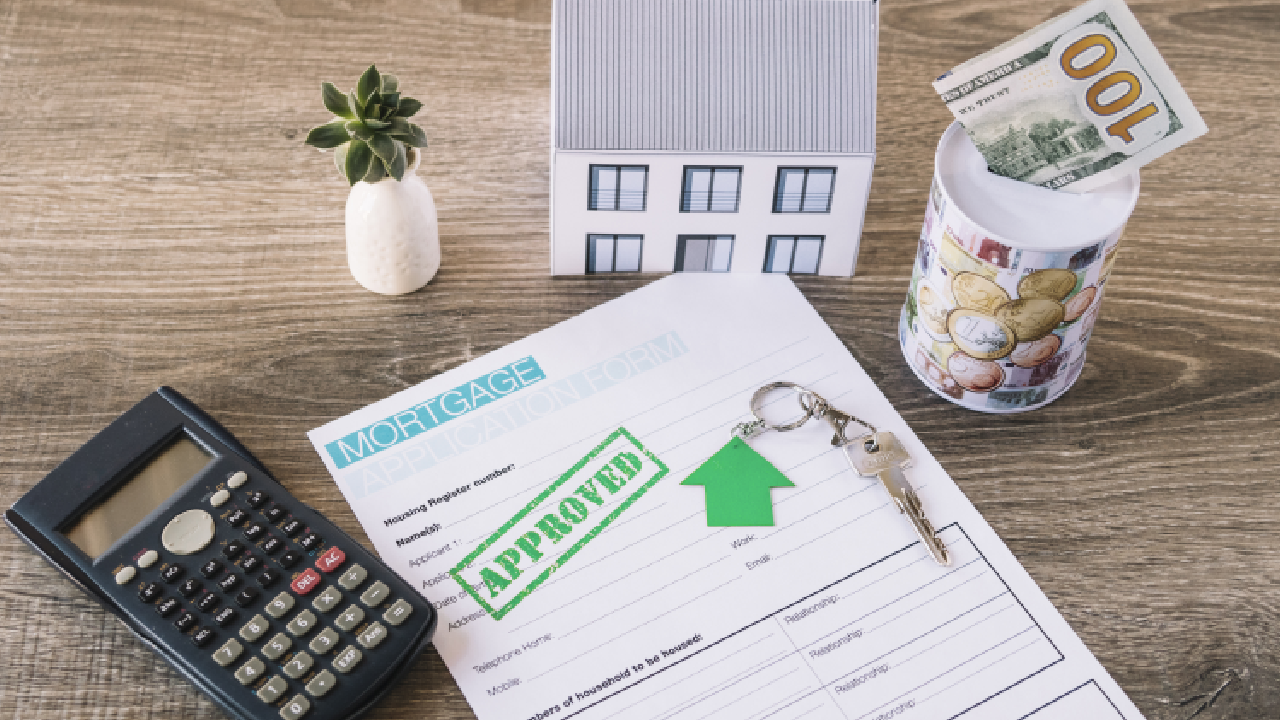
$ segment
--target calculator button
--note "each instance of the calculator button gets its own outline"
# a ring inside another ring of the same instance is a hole
[[[276,660],[280,657],[292,647],[292,641],[288,636],[283,633],[277,633],[263,646],[262,653],[271,660]]]
[[[356,605],[352,604],[345,609],[337,618],[333,623],[346,632],[351,632],[364,619],[365,615],[364,611]]]
[[[214,614],[214,619],[217,624],[224,627],[234,621],[238,614],[231,607],[225,607]]]
[[[398,599],[383,615],[383,619],[392,626],[398,626],[413,613],[413,606],[403,599]]]
[[[237,471],[229,476],[227,484],[230,488],[235,489],[239,488],[247,482],[248,478],[247,474],[242,471]]]
[[[322,697],[332,689],[336,682],[335,676],[327,670],[321,670],[305,687],[306,691],[314,697],[318,698]]]
[[[313,607],[322,613],[326,613],[333,609],[342,599],[342,595],[334,586],[329,586],[313,600]]]
[[[251,491],[246,494],[246,501],[251,507],[256,509],[269,500],[270,497],[260,491]]]
[[[209,500],[212,507],[220,507],[230,500],[231,496],[230,492],[225,489],[221,489],[212,494]]]
[[[231,540],[222,550],[223,554],[229,559],[233,559],[245,550],[246,546],[244,543],[238,540]]]
[[[291,582],[291,588],[300,595],[308,594],[318,586],[321,580],[320,575],[310,568],[307,568]]]
[[[200,569],[201,574],[205,577],[211,579],[222,573],[224,566],[219,560],[211,559],[203,565]]]
[[[144,602],[149,603],[155,602],[161,595],[161,586],[155,583],[147,583],[140,589],[139,594],[140,599]]]
[[[194,578],[189,578],[181,584],[178,588],[179,593],[186,597],[190,597],[201,590],[201,584]]]
[[[234,677],[243,685],[248,685],[254,682],[261,676],[265,669],[265,664],[260,660],[253,656],[237,670]]]
[[[266,703],[270,704],[275,703],[288,688],[287,682],[278,676],[274,676],[257,691],[257,697]]]
[[[251,587],[246,587],[237,594],[235,600],[240,607],[246,607],[254,603],[257,599],[259,595],[259,591],[255,588]]]
[[[201,509],[191,509],[177,515],[168,522],[162,532],[161,541],[165,549],[177,555],[191,555],[205,548],[213,540],[215,529],[213,517],[207,512]]]
[[[209,612],[218,606],[220,602],[219,597],[208,591],[204,591],[196,601],[197,607],[204,612]]]
[[[299,678],[307,673],[314,664],[313,658],[307,652],[297,652],[283,668],[285,674],[294,679]]]
[[[367,572],[360,564],[354,564],[339,578],[338,582],[341,587],[347,590],[353,590],[360,586],[367,577]]]
[[[257,577],[257,582],[263,587],[268,587],[278,581],[281,576],[281,572],[268,567],[263,570]]]
[[[182,566],[177,564],[169,564],[160,573],[163,582],[170,583],[174,582],[184,574],[184,570]]]
[[[381,581],[377,581],[360,596],[361,601],[368,606],[372,607],[376,607],[386,600],[389,595],[389,589],[387,585]]]
[[[296,518],[291,518],[282,525],[281,528],[289,537],[293,537],[303,529],[303,523]]]
[[[249,516],[246,512],[236,507],[226,518],[228,523],[235,527],[239,527],[248,520]]]
[[[310,610],[303,609],[287,624],[286,628],[290,633],[296,637],[304,636],[314,628],[316,621],[316,616]]]
[[[229,592],[235,589],[240,584],[240,577],[234,573],[229,573],[217,582],[218,586],[225,592]]]
[[[214,638],[215,634],[211,629],[205,628],[201,628],[191,635],[192,642],[198,647],[203,647]]]
[[[216,663],[224,667],[236,660],[243,652],[243,646],[233,638],[228,640],[212,656]]]
[[[124,585],[129,583],[136,576],[137,570],[132,566],[126,566],[116,573],[115,580],[118,585]]]
[[[387,638],[388,632],[385,626],[377,622],[372,622],[357,638],[360,644],[366,648],[370,649],[374,648]]]
[[[250,541],[256,541],[264,535],[265,535],[267,531],[266,526],[258,522],[253,522],[246,527],[243,531],[244,537]]]
[[[242,626],[239,632],[240,637],[249,642],[256,642],[269,628],[268,621],[260,614],[256,615]]]
[[[148,550],[140,556],[136,562],[137,566],[145,569],[150,567],[158,561],[160,555],[154,550]]]
[[[348,673],[358,665],[362,658],[362,652],[353,646],[348,645],[335,657],[332,664],[335,669],[342,673]]]
[[[308,644],[311,651],[319,655],[322,655],[335,648],[339,640],[338,634],[331,628],[326,627]]]
[[[174,598],[165,598],[156,605],[157,612],[163,617],[167,617],[177,610],[180,606],[180,602]]]
[[[339,548],[335,546],[328,549],[316,560],[315,566],[322,571],[327,573],[336,570],[345,560],[345,553]]]
[[[273,504],[263,510],[263,514],[269,522],[274,523],[278,522],[286,513],[285,509],[278,504]]]
[[[293,550],[288,550],[279,558],[278,562],[285,568],[289,568],[296,564],[302,558],[301,554]]]
[[[239,564],[242,569],[247,572],[252,572],[262,565],[262,560],[256,556],[251,555],[247,555],[242,558]]]
[[[184,632],[188,630],[196,624],[196,620],[195,616],[184,610],[178,616],[174,621],[174,625],[181,631]]]
[[[310,707],[310,703],[302,694],[297,694],[280,709],[280,717],[284,720],[298,720],[304,716],[308,711]]]
[[[318,546],[321,542],[321,538],[316,533],[310,532],[297,540],[298,544],[305,550],[309,551]]]
[[[281,592],[266,606],[266,612],[274,618],[278,619],[282,617],[294,606],[295,600],[293,596],[286,592]]]
[[[284,547],[284,543],[278,538],[273,536],[269,536],[262,542],[261,546],[263,551],[268,554],[273,554]]]

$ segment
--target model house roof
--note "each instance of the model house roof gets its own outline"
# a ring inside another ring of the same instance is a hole
[[[556,148],[578,150],[665,150],[719,152],[784,152],[873,153],[877,27],[877,3],[866,0],[555,0],[553,135]]]

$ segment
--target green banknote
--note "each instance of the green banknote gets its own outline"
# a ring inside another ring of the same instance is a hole
[[[952,69],[933,85],[984,156],[994,173],[1033,184],[1073,192],[1087,192],[1123,176],[1208,131],[1188,96],[1122,0],[1091,0],[1033,29],[1015,39]]]

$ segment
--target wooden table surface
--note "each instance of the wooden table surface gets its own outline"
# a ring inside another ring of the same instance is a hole
[[[161,383],[175,386],[220,419],[295,493],[363,542],[366,538],[304,435],[310,429],[651,281],[653,277],[553,278],[547,276],[549,0],[66,0],[57,4],[0,0],[0,506],[10,504],[104,425]],[[1018,416],[991,416],[960,409],[926,391],[903,363],[894,335],[926,202],[934,145],[951,118],[929,83],[940,72],[1074,5],[1036,0],[886,0],[882,9],[877,165],[856,279],[798,279],[799,286],[1149,719],[1280,717],[1280,496],[1273,485],[1280,465],[1280,264],[1277,107],[1280,5],[1242,0],[1138,0],[1132,7],[1203,114],[1211,133],[1150,166],[1077,387],[1048,408]],[[0,718],[218,718],[216,708],[6,529],[0,534]],[[374,60],[426,104],[421,119],[432,141],[421,173],[435,194],[441,220],[444,267],[425,290],[392,299],[361,290],[347,272],[343,229],[346,189],[327,156],[301,144],[308,128],[327,119],[318,95],[321,78],[347,87]],[[468,719],[472,712],[432,649],[370,717]]]

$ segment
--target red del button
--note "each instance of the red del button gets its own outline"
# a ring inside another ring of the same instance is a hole
[[[345,554],[337,547],[331,547],[316,560],[315,566],[324,572],[328,573],[339,567],[345,560]]]
[[[308,568],[295,579],[294,579],[291,585],[292,589],[299,595],[304,595],[315,589],[319,584],[321,579],[320,575],[310,568]]]

